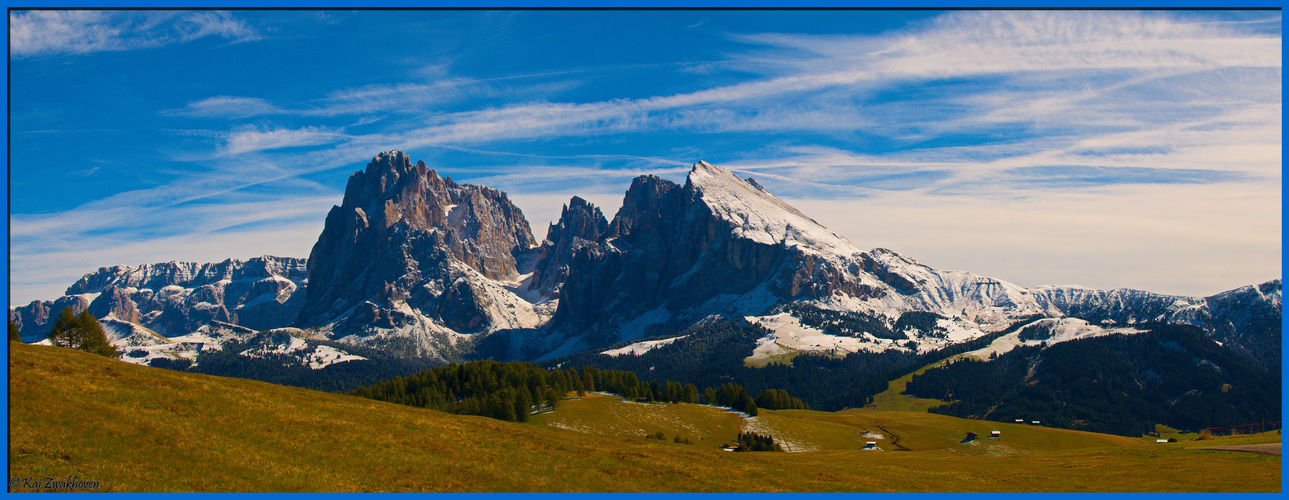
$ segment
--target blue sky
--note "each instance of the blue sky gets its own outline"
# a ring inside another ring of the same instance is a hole
[[[1204,295],[1281,276],[1281,20],[1279,12],[1073,11],[15,11],[10,13],[11,305],[56,297],[81,275],[102,266],[176,260],[205,262],[262,255],[308,256],[330,206],[339,203],[347,177],[381,151],[400,149],[455,179],[505,190],[527,215],[538,240],[572,194],[589,199],[613,215],[632,176],[651,173],[680,182],[699,158],[757,179],[777,195],[863,248],[887,247],[938,268],[970,270],[1027,286],[1060,283]]]

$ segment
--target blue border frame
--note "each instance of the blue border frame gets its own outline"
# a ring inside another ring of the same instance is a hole
[[[881,1],[853,0],[698,0],[486,0],[475,2],[463,0],[374,0],[359,8],[409,9],[414,8],[515,9],[657,9],[668,8],[691,9],[773,9],[780,8],[803,9],[835,9],[868,8],[937,10],[942,9],[1118,9],[1127,10],[1150,9],[1283,9],[1287,0],[1240,0],[1238,4],[1219,6],[1212,1],[1178,0],[1136,0],[1130,3],[1100,0],[1092,1],[941,0]],[[10,9],[35,8],[256,8],[274,9],[355,8],[355,0],[209,0],[203,1],[167,0],[66,0],[55,2],[40,0],[4,0],[4,6]],[[0,273],[7,278],[0,297],[6,304],[10,293],[8,246],[6,242],[6,258],[0,264]],[[438,494],[438,498],[496,498],[513,495],[503,493],[461,494]],[[581,498],[620,497],[652,498],[663,494],[580,494]],[[5,172],[8,180],[9,158],[8,154],[9,126],[7,117],[0,129],[6,139]],[[4,386],[0,388],[6,419],[8,414],[8,370],[6,365]],[[930,497],[949,495],[960,498],[993,498],[996,494],[970,494],[938,493]],[[528,498],[554,500],[566,494],[521,494]],[[0,202],[9,214],[9,187],[7,183],[0,195]],[[1042,495],[1046,498],[1069,498],[1088,494],[1060,493]],[[271,494],[276,495],[341,497],[355,494]],[[0,445],[8,456],[8,428],[0,437]],[[819,494],[775,494],[775,498],[803,498]],[[1208,494],[1208,498],[1242,495],[1266,496],[1275,494]],[[735,498],[734,494],[704,494],[706,498]],[[1282,463],[1282,493],[1289,489]],[[863,498],[887,498],[897,494],[869,494]],[[244,494],[212,494],[217,498],[240,497]],[[9,229],[7,216],[2,223],[7,238]],[[8,117],[8,92],[2,109]],[[6,63],[2,77],[8,82],[9,69]],[[9,352],[7,342],[2,349],[7,362]],[[1173,496],[1169,494],[1140,494],[1135,496]],[[1282,413],[1287,400],[1282,391]],[[1282,173],[1284,164],[1282,123]],[[1288,324],[1282,315],[1282,330]],[[1108,494],[1114,498],[1128,494]],[[1282,55],[1283,59],[1283,21],[1282,17]],[[1282,116],[1284,99],[1282,78]],[[1285,182],[1282,174],[1282,199]],[[1286,348],[1282,344],[1282,360]],[[747,494],[738,494],[738,498],[745,498]],[[1284,259],[1282,242],[1282,270]],[[245,494],[255,496],[270,494]]]

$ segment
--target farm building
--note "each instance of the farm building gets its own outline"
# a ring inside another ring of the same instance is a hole
[[[990,438],[996,438],[1000,437],[1000,431],[995,430],[990,432]]]

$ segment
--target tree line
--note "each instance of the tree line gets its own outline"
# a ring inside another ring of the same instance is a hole
[[[483,360],[443,366],[355,389],[347,393],[356,396],[459,414],[480,415],[508,421],[525,422],[533,409],[556,407],[567,394],[575,392],[580,396],[595,391],[617,395],[625,399],[642,402],[685,403],[704,403],[732,408],[756,417],[760,401],[767,408],[779,409],[806,408],[805,403],[781,390],[766,390],[757,398],[753,398],[740,384],[728,383],[699,391],[696,385],[664,380],[643,381],[633,372],[621,370],[603,370],[593,366],[584,366],[579,370],[568,368],[543,368],[535,364],[521,361],[503,362]]]
[[[755,395],[773,389],[789,392],[801,401],[801,406],[823,411],[862,407],[872,402],[873,396],[887,389],[889,381],[903,376],[921,367],[961,353],[985,347],[996,338],[1013,332],[1039,317],[1025,318],[1004,331],[986,335],[971,341],[922,354],[892,349],[876,353],[863,351],[841,355],[799,354],[789,364],[773,364],[762,367],[748,367],[743,360],[755,347],[757,340],[771,333],[757,324],[737,320],[715,321],[689,327],[658,338],[684,337],[639,355],[606,356],[593,352],[586,352],[542,362],[543,366],[592,366],[605,370],[631,371],[641,377],[680,381],[703,387],[717,387],[730,382],[739,384]],[[910,326],[921,328],[934,323],[936,316],[912,315],[906,323]],[[760,408],[795,409],[794,403],[763,403],[757,399]]]

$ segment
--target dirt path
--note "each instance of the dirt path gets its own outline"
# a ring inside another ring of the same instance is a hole
[[[1232,446],[1214,447],[1198,448],[1196,449],[1208,450],[1231,451],[1249,452],[1277,456],[1281,456],[1281,443],[1272,443],[1270,444],[1264,444],[1246,445]]]
[[[899,444],[900,436],[890,431],[879,425],[877,427],[885,433],[893,438],[890,444],[896,447],[902,451],[913,451]]]

